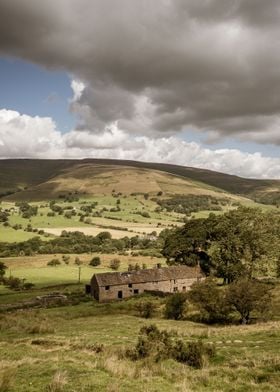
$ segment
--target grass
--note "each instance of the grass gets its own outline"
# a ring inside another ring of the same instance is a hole
[[[25,241],[37,235],[36,233],[31,233],[21,230],[14,230],[13,228],[9,227],[4,227],[4,226],[0,224],[0,241],[3,242],[18,242]],[[45,239],[44,237],[41,238]]]
[[[20,214],[15,210],[10,209],[15,205],[11,202],[2,202],[1,208],[10,210],[9,222],[10,226],[21,225],[22,229],[15,230],[10,227],[6,228],[0,224],[0,235],[1,241],[13,242],[17,242],[29,239],[39,234],[24,231],[27,225],[31,225],[33,229],[42,229],[51,235],[60,235],[62,230],[77,230],[89,235],[96,235],[102,231],[110,231],[113,238],[120,238],[126,236],[140,235],[154,231],[158,233],[164,229],[173,226],[179,226],[183,224],[184,215],[173,212],[154,212],[158,204],[150,199],[146,200],[143,195],[138,194],[133,196],[129,195],[122,195],[117,198],[110,195],[102,195],[86,198],[82,198],[78,201],[72,203],[64,202],[59,198],[56,203],[63,208],[70,206],[75,209],[77,215],[69,219],[61,215],[56,214],[54,217],[46,215],[52,210],[49,207],[49,202],[38,202],[34,203],[38,208],[38,214],[28,219],[22,218]],[[97,206],[94,211],[102,212],[102,217],[90,217],[91,224],[86,224],[80,221],[79,213],[82,213],[81,207],[92,203],[97,202]],[[201,211],[192,215],[196,217],[207,217],[210,212],[219,213],[223,212],[207,211]],[[117,212],[109,211],[118,204],[116,204],[118,199],[120,200],[120,205],[121,210]],[[137,213],[146,211],[150,216],[146,218]],[[232,207],[228,206],[223,209],[226,211]],[[127,229],[128,231],[117,230],[119,228]],[[249,205],[255,205],[252,201]],[[108,211],[102,211],[104,207]],[[45,235],[44,239],[49,239]]]
[[[162,319],[159,313],[152,321],[161,329],[168,329],[173,336],[180,337],[185,341],[200,339],[217,346],[217,355],[201,370],[195,370],[171,360],[167,360],[156,363],[146,360],[133,362],[120,355],[124,348],[134,346],[140,327],[151,322],[136,316],[134,309],[136,298],[118,303],[99,305],[95,301],[69,307],[32,310],[4,315],[0,322],[0,349],[2,370],[16,369],[13,380],[15,390],[19,392],[45,390],[51,386],[61,388],[62,391],[144,391],[257,391],[279,391],[279,377],[280,323],[276,321],[248,326],[232,326],[228,327],[208,326],[187,321],[175,321]],[[102,344],[105,348],[100,352],[96,352],[96,347]],[[162,300],[153,299],[160,304]]]
[[[273,291],[273,321],[245,326],[236,325],[228,326],[206,325],[189,321],[166,320],[162,317],[164,298],[146,297],[156,304],[157,312],[152,320],[139,318],[135,305],[139,300],[144,301],[145,297],[135,297],[124,301],[106,304],[100,304],[92,300],[75,305],[59,307],[19,310],[0,314],[0,384],[9,385],[10,391],[24,392],[51,391],[153,391],[226,391],[278,391],[280,384],[280,286],[278,282]],[[11,304],[34,299],[38,295],[58,290],[66,294],[79,290],[83,292],[83,286],[94,272],[108,271],[108,265],[113,255],[99,255],[103,263],[98,267],[88,267],[88,261],[93,255],[78,255],[82,262],[82,283],[77,285],[78,267],[74,265],[75,254],[70,256],[70,264],[57,267],[46,267],[47,261],[54,256],[61,259],[62,255],[41,255],[30,257],[9,258],[4,260],[15,276],[22,276],[36,283],[35,289],[28,292],[13,292],[0,286],[0,304]],[[123,355],[124,350],[135,345],[140,327],[152,323],[156,324],[158,328],[168,330],[171,335],[184,341],[201,340],[205,343],[214,344],[218,354],[200,370],[195,370],[172,360],[165,360],[155,363],[148,359],[132,362]],[[121,269],[125,269],[129,262],[144,262],[151,267],[158,259],[124,256],[118,256],[121,260]],[[47,287],[64,283],[61,287]]]

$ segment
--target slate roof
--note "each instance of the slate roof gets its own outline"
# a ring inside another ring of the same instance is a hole
[[[144,269],[136,271],[120,272],[112,272],[105,273],[95,274],[92,279],[96,279],[98,285],[102,286],[125,285],[131,283],[141,283],[172,280],[181,279],[188,279],[204,277],[204,275],[199,267],[190,267],[180,265],[182,266],[174,266],[163,268]]]

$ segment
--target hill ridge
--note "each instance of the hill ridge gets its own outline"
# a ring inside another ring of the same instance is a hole
[[[146,169],[170,174],[184,179],[198,182],[218,189],[221,191],[250,198],[262,202],[270,204],[276,204],[280,202],[280,180],[256,179],[251,179],[201,168],[197,168],[166,163],[145,162],[130,160],[86,158],[84,159],[10,159],[0,160],[0,195],[4,196],[6,192],[13,193],[21,189],[42,185],[67,173],[76,170],[79,165],[92,165],[93,169],[99,165],[121,167],[129,167],[137,169]]]

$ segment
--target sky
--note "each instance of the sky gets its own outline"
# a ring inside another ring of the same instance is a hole
[[[0,0],[0,158],[113,158],[170,163],[204,168],[251,178],[280,178],[280,0],[158,0],[154,2],[146,0],[50,0],[41,3],[37,0]]]

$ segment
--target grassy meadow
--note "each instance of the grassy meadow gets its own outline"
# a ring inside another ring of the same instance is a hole
[[[0,222],[0,242],[18,242],[27,240],[37,235],[37,230],[43,230],[45,234],[40,235],[42,239],[47,240],[51,237],[60,235],[63,230],[74,231],[81,231],[88,235],[96,235],[103,231],[107,231],[111,232],[112,237],[118,239],[126,236],[131,237],[135,235],[145,235],[155,231],[159,234],[164,229],[183,225],[185,215],[181,213],[163,211],[157,211],[158,204],[152,199],[157,195],[153,195],[146,198],[143,193],[134,195],[100,195],[81,198],[77,201],[68,202],[60,199],[56,199],[56,205],[64,209],[64,211],[61,215],[57,213],[53,216],[48,216],[52,211],[50,207],[49,201],[35,202],[30,204],[38,207],[38,212],[36,216],[32,216],[28,219],[22,217],[14,203],[16,202],[0,201],[0,208],[9,212],[9,227]],[[230,204],[223,206],[221,211],[209,210],[203,210],[191,213],[191,217],[197,218],[206,217],[212,212],[220,214],[236,207]],[[96,207],[86,220],[80,221],[80,215],[84,213],[81,208],[92,205],[92,203],[96,203]],[[243,204],[250,207],[259,206],[265,210],[276,207],[261,205],[244,198],[240,198]],[[64,214],[68,211],[74,211],[76,214],[68,218]],[[32,227],[32,231],[27,231],[28,224]],[[156,197],[163,199],[169,196],[165,195]],[[17,226],[17,230],[13,228]]]
[[[185,319],[180,321],[166,320],[163,316],[165,298],[150,297],[146,295],[110,304],[100,304],[83,294],[84,283],[88,282],[93,273],[110,271],[109,265],[112,255],[100,255],[102,264],[96,268],[88,266],[89,259],[95,255],[76,255],[72,254],[69,265],[51,267],[46,265],[49,260],[54,257],[62,260],[62,255],[41,255],[26,257],[2,258],[13,275],[32,281],[36,285],[32,290],[25,292],[16,292],[0,286],[0,391],[30,392],[45,391],[85,392],[96,391],[145,391],[149,392],[174,391],[278,391],[280,386],[280,282],[274,281],[272,319],[245,326],[237,325],[208,325],[191,321],[188,315],[188,306]],[[168,330],[172,338],[181,338],[184,342],[199,341],[215,346],[216,354],[209,361],[205,360],[203,369],[194,369],[170,359],[155,362],[148,358],[136,361],[132,361],[125,356],[125,350],[135,345],[140,327],[152,324],[157,325],[160,330]],[[55,291],[79,298],[77,302],[63,306],[59,305],[46,307],[21,309],[19,305],[38,297]],[[126,270],[129,263],[144,262],[152,268],[160,259],[148,257],[119,256],[121,263],[120,270]],[[148,300],[155,304],[157,313],[149,320],[139,317],[136,304]],[[73,260],[78,256],[81,262],[81,281],[78,285],[78,267]],[[18,304],[19,310],[5,310],[6,306]]]
[[[141,298],[134,298],[120,303],[99,304],[94,301],[85,302],[77,305],[42,309],[32,309],[2,314],[0,322],[0,387],[3,380],[9,385],[10,391],[26,392],[49,391],[131,391],[191,391],[278,391],[280,384],[280,364],[279,360],[280,340],[280,321],[276,320],[248,326],[208,326],[186,320],[182,321],[166,320],[162,317],[163,299],[151,299],[158,307],[157,315],[149,320],[140,318],[134,307]],[[156,324],[158,328],[168,330],[173,337],[179,337],[185,342],[198,340],[216,346],[216,354],[209,362],[205,363],[203,369],[197,370],[171,360],[164,360],[157,362],[147,359],[132,361],[125,357],[124,350],[135,345],[140,327],[151,323]]]

